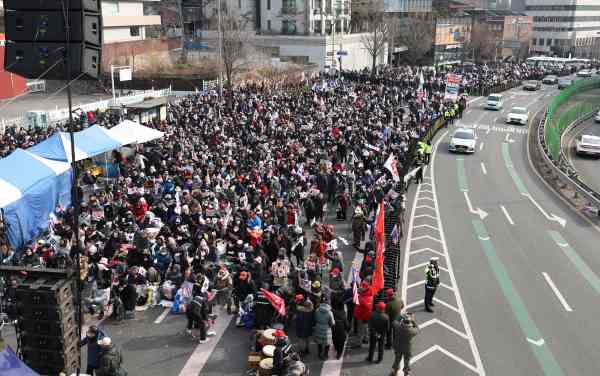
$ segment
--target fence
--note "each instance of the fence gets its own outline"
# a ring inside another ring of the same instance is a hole
[[[600,88],[600,79],[595,79],[591,80],[583,80],[577,81],[565,89],[549,103],[544,128],[544,137],[545,143],[551,158],[555,161],[559,160],[561,149],[561,136],[564,130],[577,119],[593,111],[600,103],[600,97],[592,97],[584,99],[556,117],[556,112],[561,106],[565,104],[576,94],[595,88]]]
[[[86,112],[88,111],[105,110],[112,106],[116,106],[127,105],[142,102],[145,98],[154,97],[152,98],[170,96],[171,94],[171,88],[156,90],[149,90],[125,96],[117,97],[115,101],[110,99],[84,104],[72,105],[72,111],[79,110]],[[26,115],[24,113],[22,116],[10,119],[0,119],[0,133],[4,133],[5,129],[9,127],[21,127],[26,128],[29,126]],[[51,124],[62,122],[68,119],[69,111],[66,107],[61,109],[51,110],[48,111],[48,123]]]

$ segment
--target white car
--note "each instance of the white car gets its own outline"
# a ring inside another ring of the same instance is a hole
[[[492,94],[490,95],[489,95],[486,101],[485,107],[486,109],[501,110],[503,107],[503,96],[500,94]]]
[[[590,70],[585,69],[576,73],[576,76],[579,77],[592,77],[592,71]]]
[[[507,116],[506,121],[508,123],[513,123],[523,125],[527,125],[528,123],[529,118],[529,114],[528,110],[524,107],[513,107]]]
[[[594,118],[594,120],[596,123],[600,123],[600,111],[598,112],[597,112]]]
[[[448,150],[452,152],[475,153],[476,141],[475,130],[472,128],[457,128],[453,134],[450,141]]]
[[[600,137],[591,135],[582,135],[576,142],[576,153],[579,155],[585,155],[600,156]]]

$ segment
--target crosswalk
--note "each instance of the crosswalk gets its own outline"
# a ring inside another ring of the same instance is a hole
[[[414,340],[411,366],[416,369],[415,373],[431,374],[440,371],[428,368],[439,362],[424,362],[425,359],[434,357],[438,360],[451,359],[443,373],[448,374],[485,376],[485,372],[474,337],[469,324],[454,274],[444,235],[435,189],[434,159],[424,173],[424,181],[418,186],[414,200],[407,234],[402,277],[402,298],[406,305],[406,311],[415,312],[422,333]],[[441,282],[434,297],[435,313],[423,313],[423,303],[425,280],[424,269],[432,256],[438,257],[439,261]]]

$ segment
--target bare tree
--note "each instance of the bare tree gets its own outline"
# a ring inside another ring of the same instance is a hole
[[[222,62],[226,77],[226,83],[229,88],[233,83],[233,76],[242,69],[247,64],[246,59],[249,47],[249,37],[250,33],[247,29],[247,25],[251,20],[250,15],[240,15],[229,14],[222,16],[220,32],[222,47]]]
[[[353,3],[353,19],[354,23],[353,27],[355,30],[363,33],[360,39],[362,45],[371,58],[371,74],[374,76],[378,58],[384,54],[388,41],[389,29],[386,23],[386,19],[383,0],[372,0],[370,1],[362,1]]]
[[[398,44],[408,48],[402,52],[402,59],[408,63],[413,64],[421,64],[423,59],[432,49],[434,36],[434,25],[432,21],[425,18],[402,18],[400,23],[397,38]]]
[[[471,29],[470,38],[466,45],[465,51],[471,54],[472,62],[488,61],[493,60],[496,50],[496,41],[493,36],[493,34],[488,29],[486,25],[479,23],[474,23]]]

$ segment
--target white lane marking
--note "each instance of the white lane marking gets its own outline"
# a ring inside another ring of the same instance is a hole
[[[534,200],[531,194],[527,193],[522,193],[522,195],[528,198],[548,220],[553,221],[558,223],[564,228],[566,225],[567,220],[561,217],[560,217],[553,213],[548,214],[538,202]]]
[[[427,327],[432,325],[437,324],[444,327],[449,330],[465,339],[469,339],[468,338],[466,334],[447,324],[435,318],[430,320],[419,325],[419,329],[421,330]]]
[[[216,332],[216,335],[209,339],[208,343],[200,344],[194,349],[192,354],[188,359],[183,368],[180,372],[178,376],[197,376],[203,372],[201,372],[227,328],[235,315],[229,315],[223,314],[218,316],[212,329]]]
[[[481,152],[484,146],[484,142],[482,142],[483,143],[480,143],[479,149]]]
[[[444,254],[440,252],[427,247],[426,248],[422,248],[417,250],[412,251],[408,254],[412,255],[417,254],[424,252],[430,252],[438,255],[444,257]]]
[[[345,353],[347,346],[345,346],[339,359],[336,359],[336,354],[335,350],[333,346],[331,346],[328,360],[324,362],[321,371],[321,375],[330,376],[336,376],[341,375],[343,362]],[[357,251],[354,256],[353,262],[352,263],[357,265],[358,268],[362,262],[363,254]],[[352,281],[352,275],[349,271],[347,278],[347,285],[350,286]],[[348,269],[351,270],[351,268]]]
[[[419,360],[437,351],[442,353],[476,373],[482,375],[486,374],[483,368],[477,368],[442,347],[438,345],[433,346],[411,358],[410,365],[414,364]]]
[[[166,317],[169,313],[171,309],[172,308],[168,307],[164,309],[164,310],[157,318],[154,322],[156,324],[160,324]]]
[[[417,354],[410,360],[412,364],[434,352],[439,351],[481,376],[486,375],[476,342],[470,326],[452,266],[451,260],[449,256],[441,219],[435,186],[435,175],[434,171],[436,154],[434,154],[430,165],[431,187],[433,197],[435,204],[435,217],[426,214],[429,217],[436,220],[438,229],[440,236],[442,249],[441,253],[445,259],[447,268],[451,283],[449,284],[453,289],[458,311],[468,340],[475,364],[474,366],[446,350],[437,344],[419,354]],[[402,279],[402,300],[407,303],[407,292],[409,261],[411,254],[413,227],[415,219],[426,215],[416,215],[417,200],[415,198],[412,208],[409,220],[405,255],[404,257]],[[436,142],[434,146],[434,153],[440,143],[449,132],[445,131]],[[419,197],[422,184],[417,187],[415,197]]]
[[[572,312],[573,310],[569,305],[566,300],[562,294],[558,289],[550,277],[546,272],[542,272],[543,275],[546,281],[562,305],[566,312]]]
[[[484,175],[487,175],[487,172],[484,162],[481,162],[481,168]]]
[[[471,213],[479,216],[482,221],[488,216],[488,213],[482,209],[478,207],[476,208],[473,207],[469,197],[467,191],[463,191],[464,196],[470,212]]]
[[[537,341],[529,338],[527,338],[527,341],[539,347],[545,344],[545,340],[542,338],[541,338],[538,340]]]
[[[488,126],[487,130],[486,131],[486,135],[490,133],[491,131],[491,126]]]
[[[493,121],[495,123],[498,121],[499,117],[495,117]]]
[[[502,211],[510,224],[513,225],[515,224],[508,212],[506,208],[502,205],[500,205]]]
[[[407,286],[407,289],[409,289],[423,285],[426,283],[426,280],[422,280],[411,284]],[[454,289],[446,284],[442,282],[439,285],[451,291],[454,291]]]
[[[348,245],[349,244],[348,240],[343,237],[339,236],[337,237],[344,245]]]
[[[420,240],[427,239],[441,243],[441,240],[438,239],[428,235],[422,235],[424,236],[420,236],[410,239],[411,242]]]
[[[427,224],[423,224],[421,225],[415,226],[414,229],[421,228],[429,228],[436,231],[439,230],[435,227]]]

